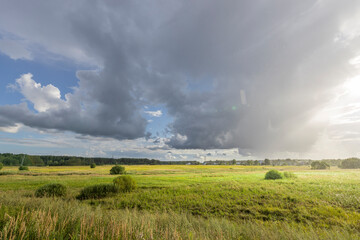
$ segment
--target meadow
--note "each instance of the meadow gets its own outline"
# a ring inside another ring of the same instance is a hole
[[[115,176],[109,174],[110,166],[98,166],[91,170],[89,166],[59,167],[30,167],[30,171],[18,171],[17,167],[4,167],[0,172],[0,239],[360,239],[360,170],[345,170],[334,167],[329,170],[310,170],[309,166],[294,167],[286,166],[279,167],[263,166],[242,166],[230,165],[226,166],[156,165],[125,166],[128,175],[135,179],[138,187],[135,191],[101,199],[80,201],[75,198],[82,188],[99,183],[111,183]],[[34,193],[37,188],[49,183],[62,183],[68,188],[67,197],[57,198],[35,198]],[[265,173],[271,169],[295,173],[296,178],[273,180],[264,180]]]

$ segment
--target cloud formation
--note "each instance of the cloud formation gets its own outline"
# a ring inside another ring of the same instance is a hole
[[[162,111],[160,110],[156,110],[158,111],[145,111],[145,113],[153,117],[161,117],[162,115]]]
[[[77,76],[79,80],[74,91],[62,99],[57,88],[51,85],[41,86],[25,74],[17,82],[24,97],[34,105],[35,113],[24,104],[0,107],[0,126],[23,124],[35,128],[68,131],[86,135],[111,137],[118,139],[133,139],[145,136],[146,121],[141,115],[144,106],[163,105],[173,120],[169,127],[171,136],[167,143],[171,147],[183,149],[224,149],[231,148],[250,149],[254,151],[305,151],[314,144],[326,126],[327,119],[319,118],[318,114],[335,96],[334,89],[348,78],[358,73],[356,68],[348,62],[360,53],[359,36],[360,2],[348,0],[342,1],[251,1],[220,1],[211,4],[207,1],[96,1],[90,5],[83,1],[54,1],[46,5],[39,1],[3,1],[0,5],[0,29],[43,47],[49,52],[91,66],[96,66],[96,71],[84,70],[78,71]],[[159,112],[147,112],[156,116]]]
[[[84,72],[78,72],[79,88],[84,90],[75,89],[74,92],[65,95],[65,100],[61,99],[61,95],[60,90],[52,85],[43,86],[32,79],[32,74],[25,74],[16,80],[16,84],[12,88],[17,89],[21,92],[27,101],[17,105],[6,105],[0,107],[0,127],[2,127],[10,129],[20,123],[30,127],[41,129],[54,129],[64,131],[70,131],[85,135],[110,137],[121,140],[124,139],[135,139],[144,136],[145,132],[146,120],[142,118],[140,114],[134,111],[132,103],[127,99],[128,95],[118,95],[118,90],[111,91],[111,86],[106,92],[104,88],[97,89],[97,85],[91,82],[96,81],[101,85],[100,77],[102,76],[95,72],[88,71]],[[27,102],[33,104],[35,111],[30,110],[27,105]],[[85,76],[86,80],[82,81]]]
[[[7,55],[12,59],[16,60],[19,59],[31,60],[34,58],[30,55],[32,54],[29,52],[21,41],[19,41],[8,39],[0,39],[0,53],[3,53]]]
[[[16,85],[9,85],[14,89],[18,88],[24,97],[34,105],[34,109],[39,112],[45,112],[50,109],[58,109],[62,107],[66,104],[61,98],[60,90],[51,84],[45,86],[41,86],[41,84],[36,82],[32,79],[33,75],[30,73],[21,75],[21,77],[16,80]]]

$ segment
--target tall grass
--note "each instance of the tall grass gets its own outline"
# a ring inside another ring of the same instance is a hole
[[[357,170],[341,170],[335,169],[323,171],[308,170],[303,167],[282,167],[277,170],[296,172],[297,178],[291,178],[274,181],[264,181],[264,174],[273,167],[211,166],[129,166],[129,172],[139,187],[132,192],[119,194],[104,199],[77,201],[75,198],[83,188],[91,185],[112,183],[114,177],[109,174],[110,166],[100,166],[92,170],[87,167],[45,167],[31,168],[31,174],[23,174],[10,168],[4,169],[14,174],[0,176],[0,239],[315,239],[360,239],[360,191],[358,184],[360,177]],[[68,188],[68,194],[60,198],[34,198],[36,188],[48,183],[62,183]]]
[[[285,222],[269,222],[247,221],[236,223],[224,219],[212,218],[206,219],[185,214],[179,214],[172,212],[164,212],[152,213],[134,210],[104,210],[100,208],[95,208],[72,201],[41,199],[32,204],[26,200],[16,205],[10,212],[8,206],[0,205],[0,239],[125,239],[248,239],[309,239],[313,240],[320,239],[359,239],[358,235],[345,231],[340,228],[328,229],[314,228],[310,225],[289,224]],[[41,203],[43,204],[37,209],[33,209],[34,205]],[[11,202],[15,200],[7,199]]]

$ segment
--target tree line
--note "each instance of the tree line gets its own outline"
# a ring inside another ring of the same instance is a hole
[[[2,153],[0,156],[0,163],[6,166],[17,166],[21,165],[22,158],[24,157],[24,166],[76,166],[89,165],[93,163],[97,165],[114,165],[118,164],[127,165],[174,165],[181,164],[179,165],[192,164],[200,164],[195,161],[162,161],[154,159],[142,158],[97,158],[99,157],[91,158],[87,157],[65,156],[39,155],[26,155],[22,154]]]
[[[262,165],[281,166],[311,166],[315,169],[325,166],[327,168],[330,166],[337,166],[344,169],[351,169],[360,168],[360,158],[350,158],[342,160],[340,159],[327,159],[319,161],[315,161],[307,159],[276,159],[268,160],[270,159],[260,160],[218,160],[208,161],[201,163],[198,161],[162,161],[154,159],[142,158],[105,158],[93,157],[95,158],[88,157],[66,156],[38,155],[30,155],[6,153],[0,153],[0,162],[5,166],[20,166],[21,164],[22,158],[24,158],[24,166],[78,166],[95,164],[98,165],[114,165],[118,164],[123,165],[186,165],[184,164],[198,165],[202,164],[207,165],[231,165],[258,166]]]
[[[344,169],[353,169],[360,168],[360,158],[336,159],[325,159],[316,161],[309,159],[292,159],[286,158],[288,159],[275,159],[269,160],[271,159],[259,160],[236,160],[234,159],[229,161],[223,160],[217,160],[207,161],[202,164],[209,165],[233,165],[254,166],[311,166],[312,169],[327,169],[331,166],[337,166]]]

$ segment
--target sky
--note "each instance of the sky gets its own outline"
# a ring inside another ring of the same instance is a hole
[[[180,1],[176,0],[72,1],[68,0],[40,1],[22,1],[0,0],[0,152],[109,157],[143,157],[164,160],[191,160],[288,158],[315,159],[360,157],[360,2],[355,0],[305,0],[301,1],[273,0]]]

